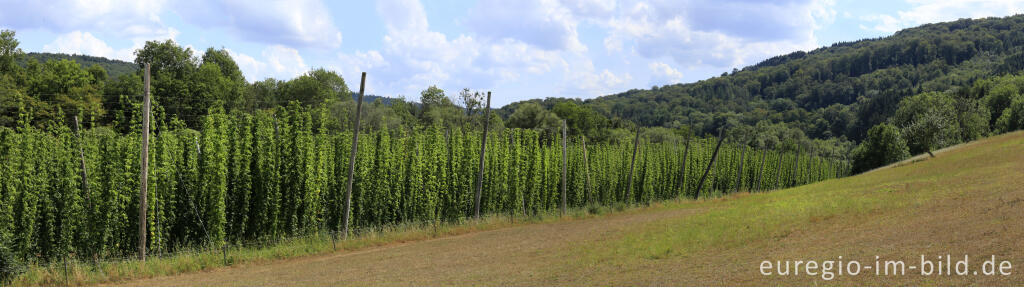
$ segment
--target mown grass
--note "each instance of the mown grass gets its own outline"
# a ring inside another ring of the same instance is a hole
[[[1015,185],[1013,173],[1019,173],[1019,165],[1014,159],[1024,146],[1024,136],[1019,132],[982,140],[982,144],[972,143],[938,154],[936,158],[920,158],[873,171],[862,175],[825,181],[779,191],[763,193],[743,193],[710,200],[668,202],[664,208],[702,208],[707,211],[687,216],[670,218],[635,227],[613,239],[579,245],[565,254],[578,254],[563,262],[566,269],[600,265],[614,260],[616,268],[627,266],[645,266],[664,259],[685,260],[693,256],[704,256],[721,252],[735,256],[726,250],[740,250],[745,245],[769,246],[796,233],[805,232],[812,233],[823,224],[830,223],[855,228],[864,220],[878,220],[877,214],[900,210],[929,209],[936,201],[955,197],[970,198],[967,190],[994,190]],[[889,223],[896,226],[901,217],[894,217]]]
[[[550,222],[562,220],[592,218],[614,213],[635,212],[639,210],[622,203],[610,206],[591,206],[566,210],[567,214],[563,217],[557,212],[547,212],[532,216],[511,216],[503,214],[494,214],[483,216],[478,220],[469,219],[462,222],[414,223],[399,224],[366,230],[346,240],[326,233],[313,234],[302,237],[283,239],[270,244],[248,244],[244,246],[230,245],[226,248],[213,248],[186,250],[163,256],[151,256],[144,262],[136,260],[101,260],[97,262],[67,261],[66,265],[61,260],[50,264],[26,266],[27,271],[8,282],[13,286],[65,285],[76,286],[109,283],[208,270],[228,266],[236,266],[338,252],[349,252],[373,247],[445,237],[522,225]]]

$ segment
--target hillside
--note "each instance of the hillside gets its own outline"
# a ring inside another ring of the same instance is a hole
[[[115,79],[125,74],[132,73],[138,70],[138,66],[133,63],[118,60],[86,55],[73,55],[54,53],[47,53],[31,52],[26,54],[22,57],[18,58],[18,64],[24,66],[29,59],[35,59],[41,63],[51,60],[69,59],[75,61],[85,69],[93,65],[98,65],[106,70],[110,79]]]
[[[1015,269],[1024,261],[1024,215],[1019,211],[1024,195],[1018,184],[1024,180],[1024,133],[1018,132],[972,142],[938,152],[936,158],[906,162],[856,176],[767,193],[737,194],[709,201],[678,201],[593,218],[529,225],[305,258],[226,268],[205,272],[127,282],[126,286],[178,286],[191,285],[236,286],[308,285],[313,286],[352,285],[660,285],[679,286],[724,285],[809,285],[816,284],[867,285],[1024,285],[1024,273],[1014,269],[1011,275],[922,276],[915,270],[922,254],[934,261],[948,254],[958,260],[969,254],[968,271],[980,271],[984,260],[1010,261]],[[819,275],[763,276],[758,269],[764,260],[857,260],[865,266],[873,264],[877,255],[882,260],[903,260],[907,267],[905,275],[882,276],[865,269],[857,276],[835,274],[829,282]]]
[[[720,127],[725,126],[764,130],[766,126],[782,123],[789,129],[798,130],[811,138],[823,139],[841,137],[860,142],[869,128],[886,120],[893,115],[900,100],[908,96],[931,91],[954,93],[968,99],[977,99],[983,90],[973,86],[977,80],[999,75],[1017,73],[1024,67],[1024,15],[1003,18],[967,19],[951,22],[925,25],[900,31],[889,37],[840,43],[807,52],[801,51],[775,57],[731,73],[694,83],[669,85],[640,90],[633,90],[583,101],[585,105],[612,119],[624,119],[646,126],[678,127],[690,124],[698,134],[712,133]],[[514,103],[503,109],[508,115],[521,103]],[[543,101],[548,108],[560,100]],[[993,122],[1000,111],[993,111]]]

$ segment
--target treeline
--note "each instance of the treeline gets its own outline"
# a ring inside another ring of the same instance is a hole
[[[293,103],[288,106],[253,113],[229,112],[216,108],[200,122],[202,130],[192,130],[181,120],[156,118],[151,139],[148,208],[148,249],[152,252],[170,252],[189,247],[222,244],[340,230],[352,133],[328,127],[338,124],[326,104],[313,107]],[[20,128],[0,128],[0,238],[20,260],[45,261],[66,256],[83,258],[123,256],[136,253],[140,138],[138,131],[122,134],[108,127],[88,128],[77,134],[70,124],[44,130],[32,127],[24,117]],[[457,221],[472,214],[481,132],[438,125],[411,129],[380,129],[361,134],[356,162],[351,222],[357,229],[407,222]],[[587,163],[580,137],[569,137],[566,194],[568,207],[641,203],[696,194],[700,178],[711,159],[716,141],[711,138],[695,138],[689,141],[654,143],[641,141],[631,178],[632,143],[587,145]],[[498,128],[488,136],[481,212],[528,216],[557,209],[561,202],[561,134],[535,130]],[[703,195],[787,187],[845,175],[851,170],[846,161],[807,154],[751,149],[745,145],[725,144],[702,188]]]
[[[893,107],[895,114],[884,122],[869,129],[866,139],[853,151],[852,156],[855,162],[854,171],[859,172],[868,170],[904,159],[913,154],[926,153],[934,157],[933,151],[938,149],[989,135],[1024,129],[1024,75],[1007,75],[977,80],[968,88],[945,92],[927,92],[905,98]]]
[[[71,55],[58,53],[36,52],[25,53],[25,55],[16,61],[19,66],[24,67],[28,65],[29,59],[34,59],[40,63],[44,63],[51,60],[58,61],[64,59],[73,61],[86,68],[96,65],[102,68],[107,73],[107,77],[99,80],[115,79],[127,74],[136,73],[139,67],[133,63],[101,57],[86,55],[81,55],[75,54]]]
[[[130,120],[140,110],[134,107],[141,102],[143,80],[141,67],[145,63],[151,63],[153,111],[180,119],[188,128],[201,129],[200,120],[213,106],[229,111],[253,112],[282,106],[294,100],[309,107],[327,103],[331,116],[348,116],[354,105],[347,82],[335,72],[316,68],[289,81],[269,78],[248,83],[227,50],[210,48],[199,54],[172,41],[148,42],[136,52],[135,72],[113,77],[100,65],[81,66],[78,58],[42,57],[23,54],[17,47],[18,42],[13,31],[4,31],[0,40],[0,46],[9,47],[0,57],[5,64],[0,67],[0,126],[17,127],[20,115],[30,115],[32,126],[45,128],[58,122],[70,122],[77,114],[85,127],[109,126],[119,133],[130,133]],[[373,101],[365,106],[364,128],[380,129],[386,126],[389,130],[437,125],[467,129],[482,127],[483,93],[466,88],[453,93],[432,86],[424,89],[416,99],[370,97]],[[630,120],[604,113],[578,101],[559,99],[550,99],[523,105],[510,105],[497,110],[489,121],[492,126],[556,131],[563,118],[569,124],[571,135],[585,135],[594,143],[631,142],[631,131],[640,125]],[[732,141],[749,143],[752,147],[765,147],[791,150],[810,150],[842,157],[854,144],[844,140],[815,140],[781,123],[758,126],[756,131],[738,126],[727,135]],[[693,135],[704,135],[704,128],[692,129],[687,125],[650,127],[644,136],[652,142],[676,141]]]
[[[154,112],[176,118],[189,128],[200,129],[202,117],[213,108],[220,108],[228,112],[239,111],[250,113],[255,111],[273,109],[295,101],[306,106],[328,105],[331,116],[346,116],[354,107],[353,94],[344,79],[336,72],[318,68],[292,79],[280,80],[271,78],[248,82],[227,50],[210,48],[199,54],[172,41],[150,41],[136,51],[132,71],[113,78],[104,67],[124,68],[124,64],[112,65],[113,61],[99,61],[93,57],[46,54],[26,54],[20,50],[13,30],[3,30],[0,34],[0,126],[18,127],[20,115],[28,115],[34,127],[45,128],[60,122],[68,123],[77,115],[86,127],[108,126],[120,133],[129,133],[130,121],[141,110],[134,107],[142,101],[144,73],[142,67],[148,62],[151,66],[151,91]],[[438,88],[429,86],[421,94],[418,103],[399,98],[367,97],[370,104],[364,106],[367,126],[373,129],[424,126],[438,123],[466,128],[481,126],[482,93],[465,89],[452,96]],[[86,67],[81,63],[94,63]]]
[[[626,121],[649,127],[659,126],[671,129],[690,128],[695,135],[712,134],[722,127],[747,128],[755,130],[771,127],[793,134],[798,133],[812,139],[826,139],[835,138],[858,143],[866,137],[868,129],[885,122],[895,115],[899,101],[910,96],[930,92],[964,94],[973,89],[977,80],[1017,73],[1024,67],[1024,15],[1003,18],[967,19],[946,23],[930,24],[904,30],[888,37],[841,43],[807,52],[796,52],[770,59],[758,64],[695,83],[655,86],[648,90],[634,90],[588,100],[549,99],[528,101],[503,108],[509,114],[527,103],[537,103],[549,109],[561,102],[568,101],[595,111],[612,122]],[[1001,110],[991,110],[994,119],[999,117]]]

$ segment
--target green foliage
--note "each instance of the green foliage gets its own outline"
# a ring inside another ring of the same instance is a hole
[[[1008,132],[1018,130],[1024,128],[1024,96],[1018,94],[1014,94],[1010,101],[1009,105],[996,120],[995,129],[1000,132]]]
[[[24,56],[20,59],[16,60],[17,64],[21,66],[26,66],[30,60],[34,59],[40,63],[44,63],[50,60],[58,61],[61,60],[70,60],[76,62],[84,67],[90,67],[90,69],[95,66],[95,71],[103,70],[105,77],[100,80],[115,79],[124,75],[133,74],[137,73],[139,67],[133,63],[114,59],[109,59],[101,57],[85,55],[79,55],[75,54],[71,55],[58,53],[34,52],[24,53]]]
[[[554,113],[547,111],[539,104],[528,102],[518,106],[516,111],[509,116],[508,127],[512,128],[535,129],[539,129],[554,132],[558,130],[561,126],[561,119]]]
[[[0,31],[0,74],[4,74],[12,72],[16,69],[15,61],[17,60],[19,56],[23,54],[22,50],[17,46],[21,43],[15,38],[15,31],[5,29]]]
[[[832,46],[778,56],[729,74],[692,83],[669,85],[646,90],[632,90],[580,102],[570,99],[531,100],[512,104],[502,109],[508,116],[530,102],[541,102],[545,108],[551,109],[559,102],[571,101],[594,111],[609,119],[614,127],[617,121],[628,121],[647,127],[660,126],[672,128],[682,125],[692,126],[695,135],[711,134],[727,122],[732,122],[731,127],[755,127],[763,120],[798,130],[811,139],[841,138],[859,142],[865,138],[867,130],[892,116],[903,98],[927,92],[955,92],[958,97],[968,96],[980,98],[965,92],[984,79],[1020,72],[1022,65],[1020,48],[1024,41],[1022,15],[1002,18],[966,19],[951,22],[925,25],[900,31],[889,37],[836,43]],[[1009,104],[1008,98],[1000,96],[999,100],[988,104],[992,124]],[[1019,93],[1023,85],[1015,85],[1013,90]]]
[[[909,150],[899,131],[894,125],[884,123],[875,126],[869,130],[867,139],[854,150],[854,172],[863,172],[875,167],[879,167],[902,160],[910,156]]]
[[[899,107],[891,120],[896,126],[901,128],[901,135],[906,141],[911,153],[915,154],[925,152],[931,153],[933,150],[954,144],[959,142],[961,134],[954,98],[950,95],[943,93],[929,92],[905,98],[899,103]]]
[[[294,102],[286,107],[252,113],[230,112],[215,107],[202,121],[202,131],[190,130],[181,120],[155,121],[152,129],[147,220],[149,250],[171,252],[197,247],[294,236],[341,229],[351,134],[330,129],[329,103],[311,107]],[[14,257],[30,262],[45,262],[65,256],[96,258],[128,256],[135,252],[137,236],[140,136],[136,132],[122,135],[107,127],[85,129],[79,137],[62,124],[44,130],[28,126],[14,130],[0,127],[0,240],[6,240]],[[356,233],[383,226],[439,221],[458,222],[471,215],[481,133],[438,126],[415,129],[379,129],[361,133],[353,186],[352,224]],[[709,163],[714,139],[692,139],[691,152],[684,153],[677,141],[642,142],[631,194],[626,192],[632,142],[587,143],[589,163],[584,164],[580,136],[569,136],[566,201],[569,207],[649,202],[692,195],[696,188],[695,178]],[[481,206],[484,213],[532,216],[559,209],[561,201],[561,135],[533,129],[499,129],[488,135]],[[705,188],[719,194],[740,190],[766,190],[847,175],[844,161],[772,150],[754,150],[742,144],[726,144]],[[761,170],[755,159],[780,154],[786,158]],[[87,177],[83,181],[80,157],[84,155]],[[753,175],[761,173],[779,175],[778,180]],[[127,124],[137,130],[139,119],[134,117]],[[682,173],[692,180],[679,181]],[[589,173],[590,188],[584,183]]]

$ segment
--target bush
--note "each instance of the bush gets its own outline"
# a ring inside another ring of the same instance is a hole
[[[947,93],[930,92],[909,97],[900,101],[898,110],[892,118],[892,122],[901,129],[901,134],[912,154],[928,152],[959,142],[960,138],[960,124],[955,120],[959,118],[956,108],[954,98]]]
[[[899,130],[891,124],[884,123],[875,126],[870,129],[867,137],[854,151],[854,172],[861,172],[896,162],[904,159],[910,156],[909,149],[899,133]]]
[[[1024,128],[1024,96],[1020,95],[1014,95],[1010,104],[1002,113],[998,118],[995,126],[997,131],[1002,132],[1009,132]]]

